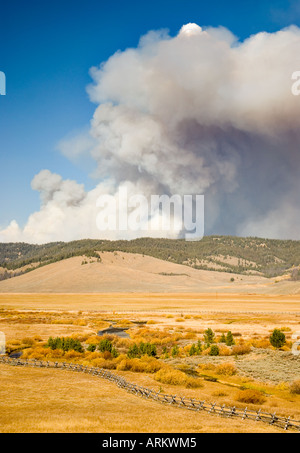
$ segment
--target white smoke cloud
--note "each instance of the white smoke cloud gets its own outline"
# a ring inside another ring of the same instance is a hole
[[[300,165],[299,99],[291,94],[291,74],[300,68],[295,66],[300,50],[300,29],[292,26],[274,33],[258,33],[241,42],[226,28],[202,28],[196,24],[185,24],[174,38],[165,31],[152,31],[141,38],[138,47],[116,53],[98,67],[91,68],[93,83],[87,88],[91,101],[97,104],[89,133],[60,142],[62,153],[71,160],[87,155],[95,161],[94,175],[100,181],[92,191],[86,192],[83,186],[73,181],[64,181],[60,176],[44,170],[34,177],[31,188],[40,192],[41,202],[40,211],[32,214],[23,229],[14,221],[0,233],[0,241],[19,240],[31,242],[105,237],[96,227],[97,208],[96,203],[99,194],[110,193],[117,198],[119,187],[126,186],[131,193],[154,194],[204,194],[206,207],[205,226],[206,233],[254,235],[268,237],[291,237],[300,239],[300,234],[295,231],[294,223],[300,217],[295,197]],[[128,231],[127,238],[146,234]],[[114,231],[105,235],[112,239],[119,237]]]

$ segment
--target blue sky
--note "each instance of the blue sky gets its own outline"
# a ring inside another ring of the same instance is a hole
[[[89,176],[89,164],[84,168],[71,162],[56,149],[59,141],[73,132],[87,127],[95,109],[86,92],[86,87],[91,81],[89,70],[92,66],[98,65],[118,50],[137,46],[140,36],[151,30],[168,28],[171,36],[176,35],[183,24],[193,22],[203,26],[225,26],[242,40],[252,34],[262,31],[273,32],[292,23],[300,26],[300,3],[286,0],[265,1],[261,0],[227,1],[168,0],[134,1],[71,0],[33,1],[2,1],[0,15],[0,70],[5,72],[7,81],[7,95],[0,98],[0,227],[5,227],[12,219],[16,219],[20,225],[24,224],[29,214],[39,209],[39,194],[31,189],[30,183],[35,174],[44,168],[84,184],[87,190],[93,187],[94,181]]]

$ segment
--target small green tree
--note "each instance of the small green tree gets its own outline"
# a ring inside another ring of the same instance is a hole
[[[229,331],[226,336],[226,340],[225,342],[227,346],[231,346],[235,344],[235,342],[231,331]]]
[[[79,340],[69,337],[57,337],[55,338],[49,337],[46,347],[49,347],[54,350],[55,349],[61,349],[64,351],[74,350],[78,352],[82,352],[84,351],[82,346]]]
[[[153,343],[150,348],[150,355],[149,353],[147,354],[153,357],[156,357],[157,353],[157,350],[155,345]]]
[[[195,344],[192,344],[189,351],[189,355],[191,356],[196,355],[197,351]]]
[[[202,341],[198,340],[197,344],[192,344],[189,351],[189,355],[191,356],[196,355],[200,355],[202,350],[201,342]]]
[[[209,354],[211,356],[218,356],[219,354],[219,348],[218,346],[214,344],[214,345],[211,346]]]
[[[285,344],[286,340],[285,335],[282,331],[278,329],[274,329],[269,339],[272,346],[273,346],[276,348],[280,348]]]
[[[111,354],[113,358],[119,357],[117,356],[119,355],[117,350],[114,346],[111,351]]]
[[[210,344],[214,342],[215,335],[212,329],[210,328],[209,328],[204,331],[204,339],[205,343],[209,345]]]
[[[52,350],[56,349],[55,346],[55,342],[52,336],[50,336],[45,346],[46,347],[48,347],[52,349]]]
[[[96,349],[96,345],[94,344],[90,344],[87,349],[87,351],[92,352],[94,352]]]
[[[106,339],[102,339],[99,343],[98,347],[99,351],[104,352],[106,351],[111,352],[112,350],[112,342],[110,340]]]
[[[134,358],[139,357],[140,353],[138,345],[135,343],[129,347],[127,354],[128,358]]]
[[[74,350],[81,353],[84,352],[83,346],[82,346],[81,342],[77,339],[73,339],[71,338],[68,346],[68,350]]]
[[[201,342],[202,341],[198,340],[196,348],[196,354],[200,355],[202,351],[202,347]]]
[[[179,352],[179,349],[177,345],[176,345],[172,348],[171,353],[172,357],[174,357],[178,356]]]
[[[150,343],[145,343],[141,342],[138,348],[139,350],[140,355],[147,355],[155,357],[157,353],[155,345]]]
[[[222,333],[222,334],[219,341],[221,343],[226,343],[226,338],[224,333]]]

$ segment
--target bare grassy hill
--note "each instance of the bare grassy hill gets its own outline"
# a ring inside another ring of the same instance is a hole
[[[172,263],[149,256],[131,253],[119,252],[100,252],[101,260],[91,257],[77,256],[43,266],[25,274],[12,278],[0,281],[0,293],[76,293],[135,292],[152,293],[217,292],[272,294],[297,294],[300,290],[300,283],[284,280],[280,281],[256,275],[243,275],[231,273],[196,269],[186,265]]]

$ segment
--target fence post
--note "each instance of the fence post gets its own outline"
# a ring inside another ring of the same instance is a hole
[[[290,416],[286,419],[286,423],[284,429],[284,430],[288,430],[289,424],[289,422]]]
[[[201,404],[198,406],[197,412],[198,411],[203,408],[203,406],[205,402],[205,400],[199,403]]]
[[[231,410],[231,411],[228,415],[228,416],[232,416],[235,415],[236,411],[235,405]]]
[[[196,399],[192,398],[194,399],[190,399],[190,403],[193,409],[195,407],[194,400]]]
[[[260,415],[261,410],[260,408],[257,412],[257,415],[255,420],[257,421],[260,420],[261,416]]]
[[[153,393],[153,390],[151,389],[150,388],[147,396],[147,398],[150,398],[152,393]]]
[[[211,408],[210,408],[209,412],[210,414],[213,410],[214,412],[214,409],[216,405],[216,403],[212,403],[214,404],[211,404]]]
[[[179,406],[184,405],[185,406],[186,405],[184,401],[185,397],[180,397],[180,401]]]
[[[244,411],[244,413],[242,417],[242,419],[245,419],[246,418],[247,406]]]

